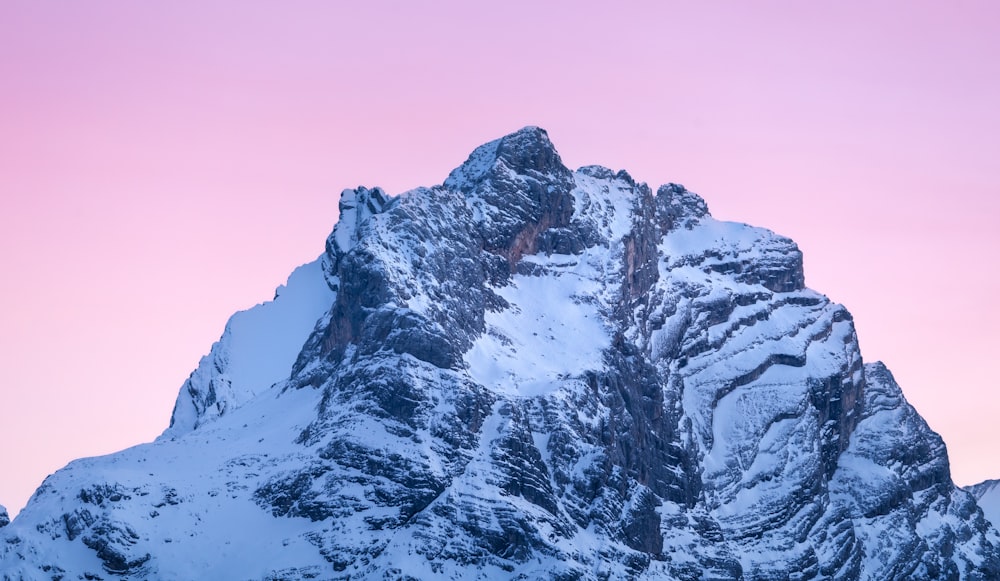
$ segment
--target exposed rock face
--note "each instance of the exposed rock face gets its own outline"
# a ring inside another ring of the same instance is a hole
[[[863,364],[849,312],[805,287],[801,254],[793,242],[763,229],[715,221],[701,198],[675,183],[653,190],[624,173],[593,166],[569,171],[541,129],[528,128],[479,148],[440,185],[391,197],[378,189],[346,190],[324,255],[293,285],[301,298],[259,305],[243,318],[280,305],[312,321],[288,332],[295,356],[280,352],[284,378],[243,373],[249,363],[233,364],[234,346],[259,345],[283,316],[229,329],[180,394],[171,427],[159,441],[106,457],[77,461],[47,480],[15,522],[0,534],[0,572],[11,578],[132,577],[258,579],[1000,579],[1000,539],[969,494],[952,485],[945,446],[907,403],[885,367]]]
[[[6,508],[2,505],[0,505],[0,528],[6,526],[10,521]]]

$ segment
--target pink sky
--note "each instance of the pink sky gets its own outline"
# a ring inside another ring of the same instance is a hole
[[[655,185],[674,180],[703,195],[716,217],[762,225],[794,238],[805,252],[807,283],[852,310],[866,361],[885,360],[907,396],[949,446],[954,478],[961,485],[1000,475],[997,372],[1000,221],[1000,12],[992,2],[779,2],[683,3],[493,2],[484,9],[468,3],[365,2],[346,10],[334,2],[60,2],[13,0],[0,4],[0,195],[0,502],[17,512],[44,477],[75,457],[102,454],[152,439],[166,426],[177,390],[235,311],[268,299],[295,266],[317,257],[336,218],[337,195],[345,186],[381,185],[391,193],[440,182],[476,145],[530,124],[546,127],[568,166],[602,163]]]

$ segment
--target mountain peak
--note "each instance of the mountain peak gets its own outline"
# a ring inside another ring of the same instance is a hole
[[[510,173],[523,176],[528,175],[538,176],[542,175],[563,176],[569,173],[544,129],[533,126],[527,126],[515,132],[477,147],[463,164],[451,172],[444,183],[445,187],[459,191],[468,192],[485,179]]]
[[[528,170],[543,173],[550,172],[563,166],[560,157],[545,130],[534,126],[529,126],[500,139],[497,148],[498,158],[503,160],[510,168],[517,170]]]
[[[178,394],[174,425],[158,441],[99,458],[76,461],[48,478],[16,520],[0,530],[0,578],[446,579],[780,579],[1000,579],[1000,541],[971,498],[951,483],[945,446],[908,403],[884,365],[864,365],[850,313],[804,285],[801,252],[792,241],[765,229],[713,219],[703,199],[676,183],[653,190],[622,172],[591,165],[571,173],[542,129],[529,127],[479,147],[441,186],[417,188],[391,198],[377,188],[345,190],[339,219],[320,259],[296,270],[272,301],[237,314]]]

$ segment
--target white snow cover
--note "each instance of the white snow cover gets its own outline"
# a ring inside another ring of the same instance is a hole
[[[995,527],[1000,529],[1000,480],[988,480],[979,484],[967,487],[966,490],[973,494],[976,499],[986,518]]]
[[[141,547],[157,547],[156,579],[259,579],[286,566],[323,565],[323,559],[304,537],[302,524],[293,519],[276,519],[253,503],[252,491],[282,467],[277,460],[286,459],[293,440],[313,417],[319,394],[312,390],[292,390],[282,393],[275,387],[264,391],[248,404],[184,436],[136,446],[111,455],[74,461],[45,481],[14,523],[36,523],[48,534],[65,534],[64,513],[70,520],[105,510],[109,522],[141,530]],[[101,560],[85,544],[60,542],[29,547],[31,563],[53,563],[70,572],[88,571],[104,576]],[[75,512],[67,509],[62,491],[94,490],[95,472],[108,484],[108,492],[96,487],[95,495],[105,493],[101,501],[79,502]],[[0,567],[0,579],[40,579],[30,566],[24,569]]]
[[[224,414],[246,403],[276,383],[288,378],[290,371],[304,343],[320,318],[330,309],[335,297],[324,277],[321,260],[317,259],[294,270],[285,284],[277,288],[274,299],[236,313],[229,320],[219,341],[215,343],[180,391],[169,429],[160,437],[171,438],[192,430],[211,418]]]
[[[982,509],[986,518],[996,527],[1000,530],[1000,491],[995,480],[994,484],[990,491],[979,497],[977,502]]]
[[[558,381],[578,376],[587,369],[588,362],[593,369],[601,365],[603,351],[610,343],[610,335],[603,322],[598,304],[590,298],[601,286],[593,266],[585,263],[586,258],[555,256],[548,260],[538,259],[537,264],[549,267],[561,284],[553,284],[551,277],[515,276],[511,285],[498,289],[498,293],[511,304],[509,310],[487,313],[487,332],[482,335],[465,357],[471,377],[480,384],[505,394],[531,396],[544,394],[558,385]]]

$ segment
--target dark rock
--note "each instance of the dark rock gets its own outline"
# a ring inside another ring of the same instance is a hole
[[[103,523],[92,528],[91,534],[84,536],[82,540],[85,545],[94,551],[101,560],[106,571],[111,574],[122,575],[141,575],[141,566],[152,558],[148,552],[140,555],[135,554],[134,547],[140,537],[132,528],[124,524],[110,523]]]

